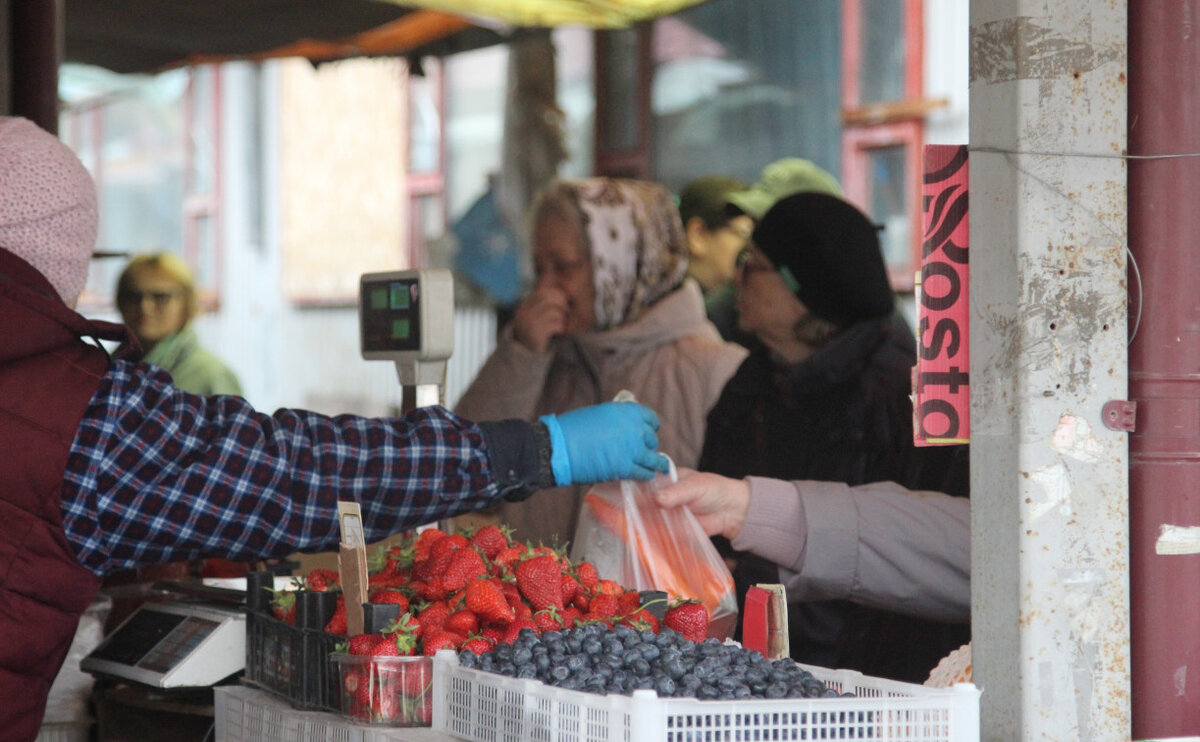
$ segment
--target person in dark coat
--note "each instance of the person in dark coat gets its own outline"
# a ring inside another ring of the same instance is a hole
[[[911,371],[916,359],[915,339],[891,321],[895,303],[874,225],[856,207],[830,194],[807,192],[782,198],[764,215],[738,262],[738,326],[758,340],[709,415],[699,470],[734,478],[767,477],[783,480],[820,480],[855,485],[892,481],[906,488],[967,496],[969,477],[966,446],[915,448],[912,434]],[[941,623],[843,601],[793,603],[788,610],[793,658],[820,666],[855,669],[870,675],[922,682],[940,658],[970,640],[967,624]],[[735,553],[738,595],[757,582],[778,582],[778,566],[746,553]]]

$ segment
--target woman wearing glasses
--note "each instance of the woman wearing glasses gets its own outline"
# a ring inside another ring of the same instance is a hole
[[[891,566],[890,581],[900,599],[882,602],[861,594],[864,576],[888,544],[861,542],[860,537],[907,540],[906,520],[894,517],[906,504],[887,495],[870,503],[857,487],[891,481],[907,489],[967,495],[968,471],[965,446],[916,448],[912,441],[911,370],[916,358],[914,337],[892,320],[895,305],[875,226],[851,204],[829,194],[806,192],[780,199],[763,217],[738,260],[736,283],[739,328],[757,338],[749,356],[726,386],[708,418],[706,438],[698,469],[728,478],[698,480],[713,486],[745,478],[754,512],[771,516],[744,529],[713,521],[712,534],[737,535],[739,596],[752,583],[788,581],[780,568],[802,577],[789,586],[792,598],[804,600],[789,608],[793,657],[804,662],[904,680],[922,680],[941,657],[967,641],[965,601],[938,611],[919,605],[920,586],[898,565]],[[941,528],[916,529],[932,551],[943,550],[952,573],[963,574],[967,531],[960,520]],[[896,506],[887,515],[893,527],[868,534],[873,504]],[[917,619],[934,615],[943,622]]]
[[[117,306],[124,322],[140,343],[140,352],[131,348],[124,349],[129,360],[139,360],[158,366],[170,373],[177,387],[194,394],[242,394],[238,379],[225,363],[201,346],[191,322],[197,313],[197,296],[192,273],[182,259],[168,252],[136,256],[123,271],[117,283]]]

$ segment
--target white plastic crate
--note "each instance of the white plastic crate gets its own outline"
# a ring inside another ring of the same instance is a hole
[[[429,728],[385,728],[363,725],[336,714],[318,711],[305,711],[294,709],[288,702],[260,689],[243,686],[219,686],[214,689],[215,738],[217,742],[444,742],[450,738]]]
[[[459,666],[454,652],[442,651],[434,658],[434,730],[477,742],[706,742],[718,740],[869,740],[876,742],[979,742],[979,690],[969,683],[941,689],[869,677],[857,672],[803,666],[819,679],[839,691],[856,693],[855,698],[707,701],[685,698],[659,698],[652,690],[635,691],[632,696],[596,694],[560,689],[535,680],[513,678]]]

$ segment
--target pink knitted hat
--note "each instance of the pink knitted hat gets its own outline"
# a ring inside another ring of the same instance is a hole
[[[97,234],[98,218],[96,192],[93,180],[76,155],[56,137],[23,118],[0,117],[0,246],[23,258],[46,277],[66,304],[73,305],[84,287]]]

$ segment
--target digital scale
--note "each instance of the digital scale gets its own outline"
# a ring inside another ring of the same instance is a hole
[[[131,615],[80,663],[81,668],[87,672],[127,679],[160,688],[204,687],[213,685],[245,668],[245,610],[236,606],[183,600],[146,603]]]
[[[454,349],[454,302],[452,273],[444,269],[422,269],[363,274],[360,279],[359,314],[362,357],[366,360],[394,361],[405,398],[404,410],[440,404],[447,362]],[[410,399],[409,390],[416,392]]]

